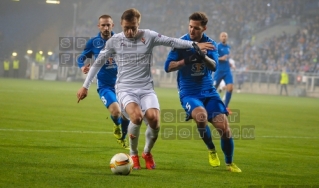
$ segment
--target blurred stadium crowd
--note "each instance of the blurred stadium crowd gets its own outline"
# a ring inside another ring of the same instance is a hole
[[[193,12],[199,10],[205,12],[209,17],[208,29],[206,33],[217,42],[219,42],[219,34],[222,30],[228,32],[232,49],[232,56],[236,63],[237,69],[254,70],[281,71],[282,67],[286,67],[288,72],[306,72],[319,73],[318,57],[319,49],[319,13],[315,10],[319,8],[319,1],[283,0],[256,1],[238,0],[216,0],[208,2],[204,0],[191,1],[191,0],[178,1],[170,0],[160,0],[150,2],[146,0],[135,0],[128,2],[124,0],[107,2],[105,13],[113,16],[116,25],[119,26],[120,13],[123,12],[123,5],[128,6],[135,7],[141,11],[142,15],[141,28],[149,28],[168,36],[179,37],[187,33],[188,23],[188,16]],[[269,36],[259,43],[255,43],[256,33],[263,31],[272,26],[283,23],[286,19],[298,28],[296,33],[283,32],[273,36]],[[82,25],[77,28],[76,36],[93,36],[97,34],[96,24],[98,15],[86,20],[81,19]],[[159,66],[164,63],[169,48],[159,47],[154,52],[154,62]],[[121,32],[120,27],[115,27],[115,32]]]
[[[133,0],[129,1],[123,0],[110,1],[98,0],[91,1],[77,0],[63,1],[54,7],[39,3],[35,7],[35,4],[18,2],[23,5],[9,3],[5,4],[1,0],[0,13],[0,58],[5,59],[11,51],[19,48],[25,52],[30,46],[37,50],[41,47],[45,51],[52,50],[53,54],[46,58],[52,62],[58,62],[60,54],[58,41],[59,37],[93,37],[98,33],[97,18],[104,13],[112,16],[115,23],[114,32],[121,32],[120,23],[120,17],[123,11],[129,8],[136,7],[142,14],[141,28],[146,28],[154,30],[162,34],[173,37],[179,37],[188,32],[188,16],[195,11],[203,11],[208,15],[209,19],[207,34],[218,43],[220,31],[226,31],[229,36],[229,42],[232,48],[232,57],[236,63],[236,68],[240,70],[280,71],[284,67],[290,72],[303,72],[319,74],[318,56],[319,48],[319,0],[239,0],[199,0],[195,1],[187,0],[158,0],[154,1],[144,0]],[[154,63],[158,66],[162,66],[170,49],[165,47],[157,47],[154,51]],[[292,26],[296,29],[265,34],[260,33],[284,24]],[[41,1],[39,0],[24,0],[30,2]]]

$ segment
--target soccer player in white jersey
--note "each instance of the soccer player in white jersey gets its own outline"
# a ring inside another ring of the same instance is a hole
[[[153,47],[161,45],[183,49],[192,48],[193,42],[161,35],[154,31],[146,29],[139,29],[141,15],[138,10],[133,8],[125,11],[121,17],[121,25],[123,32],[113,35],[106,43],[104,49],[101,50],[99,55],[93,64],[83,85],[79,90],[77,94],[78,100],[84,99],[87,95],[88,89],[94,77],[103,65],[104,60],[108,58],[112,55],[115,59],[118,66],[118,73],[115,87],[118,100],[122,109],[123,115],[130,119],[128,130],[130,145],[130,154],[134,163],[134,169],[141,169],[138,152],[138,142],[140,131],[140,127],[144,118],[148,123],[145,135],[146,139],[145,145],[142,156],[145,160],[146,168],[151,170],[155,168],[155,163],[151,151],[157,139],[160,126],[159,121],[160,116],[158,99],[154,90],[153,81],[151,72],[152,54]],[[203,43],[198,43],[198,47],[203,50],[215,48],[209,41]]]

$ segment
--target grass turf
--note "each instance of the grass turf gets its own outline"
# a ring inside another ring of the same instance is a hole
[[[271,185],[278,187],[287,185],[309,187],[319,184],[317,163],[319,154],[318,140],[319,126],[319,100],[314,98],[302,98],[278,96],[243,94],[234,94],[230,106],[240,112],[240,119],[230,125],[241,128],[247,126],[253,127],[253,139],[245,139],[241,137],[235,140],[235,152],[234,161],[242,169],[243,173],[231,173],[225,170],[224,159],[218,138],[213,139],[222,163],[219,168],[209,167],[208,156],[204,143],[195,136],[184,140],[179,137],[167,138],[161,134],[152,152],[157,165],[157,169],[150,171],[145,169],[134,171],[128,176],[117,176],[112,174],[108,164],[114,154],[129,151],[120,148],[112,134],[112,121],[108,118],[109,114],[99,99],[94,86],[90,90],[88,98],[77,104],[76,93],[82,83],[38,81],[5,79],[0,79],[0,187],[150,187],[255,187],[264,187]],[[156,88],[162,111],[182,111],[176,89]],[[191,123],[168,123],[162,119],[162,128],[161,133],[165,133],[166,128],[175,127],[177,131],[195,125]],[[139,151],[143,151],[144,141],[144,133],[140,137]],[[145,132],[145,124],[140,131]],[[141,164],[144,168],[144,162],[141,157]]]

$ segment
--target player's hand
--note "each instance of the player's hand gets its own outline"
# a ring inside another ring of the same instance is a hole
[[[90,68],[90,64],[86,64],[88,65],[83,65],[85,66],[81,67],[81,71],[85,74],[87,74],[89,72]]]
[[[225,55],[219,58],[219,59],[223,61],[226,61],[228,57],[226,56],[228,55]]]
[[[201,43],[197,43],[197,46],[200,48],[198,49],[205,50],[213,50],[217,48],[210,42],[203,42]]]
[[[200,49],[198,45],[195,43],[192,44],[195,50],[195,52],[199,57],[201,60],[205,58],[205,53],[201,50],[207,50],[205,49]]]
[[[83,87],[82,87],[78,90],[77,94],[78,102],[79,104],[80,100],[82,100],[86,97],[88,93],[88,89],[87,89]]]
[[[203,59],[202,57],[197,54],[199,53],[195,53],[185,58],[184,59],[184,64],[187,65],[202,61]]]

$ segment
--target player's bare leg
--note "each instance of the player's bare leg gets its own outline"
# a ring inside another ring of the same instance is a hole
[[[114,123],[113,130],[114,137],[117,139],[120,139],[122,137],[121,130],[119,126],[121,122],[120,117],[121,119],[121,115],[120,108],[117,102],[113,102],[108,108],[110,112],[111,116],[112,119]]]
[[[206,145],[208,149],[209,155],[209,161],[210,165],[215,167],[220,166],[220,161],[217,154],[215,147],[215,146],[213,143],[211,135],[211,131],[208,125],[207,124],[207,111],[202,107],[196,107],[192,112],[192,117],[195,121],[197,125],[198,133],[199,131],[200,136]]]
[[[126,138],[127,131],[129,122],[126,118],[122,117],[119,104],[117,102],[113,102],[109,107],[108,109],[109,109],[111,116],[112,119],[114,123],[113,129],[113,133],[119,144],[125,149],[129,149],[128,145],[125,138]],[[120,127],[121,124],[121,129]]]
[[[232,172],[241,172],[241,171],[233,162],[233,158],[234,144],[229,125],[227,117],[225,114],[219,114],[213,118],[211,122],[217,130],[219,132],[221,139],[221,147],[224,153],[225,157],[225,161],[227,169],[228,170]]]

